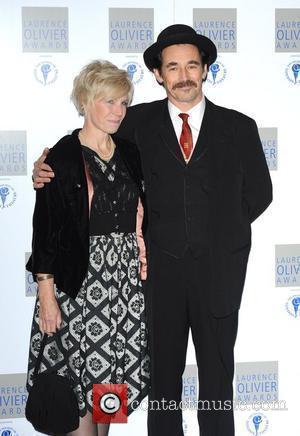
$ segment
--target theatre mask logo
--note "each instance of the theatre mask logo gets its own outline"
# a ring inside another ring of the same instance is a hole
[[[19,434],[13,429],[15,428],[4,426],[6,427],[0,427],[0,436],[19,436]]]
[[[290,296],[288,299],[288,301],[286,303],[286,310],[292,318],[300,320],[300,291],[298,294]]]
[[[278,401],[278,361],[265,361],[263,362],[237,362],[235,368],[235,401],[249,404],[257,402],[274,401]]]
[[[293,85],[300,85],[300,56],[299,58],[297,54],[297,58],[294,59],[288,63],[285,69],[285,75],[287,80]]]
[[[275,9],[275,52],[300,52],[300,9]]]
[[[47,60],[48,61],[43,61],[37,64],[34,69],[34,74],[35,78],[41,85],[45,86],[53,84],[56,80],[58,76],[58,70],[56,66],[51,61]]]
[[[288,245],[275,245],[275,279],[277,287],[283,287],[300,286],[300,244],[290,244]]]
[[[267,431],[269,426],[269,422],[267,417],[264,414],[260,413],[255,413],[257,414],[252,414],[248,419],[246,425],[248,431],[250,435],[259,436],[265,434]]]
[[[27,150],[26,131],[0,131],[0,176],[4,176],[27,175]]]
[[[37,285],[35,281],[34,280],[32,273],[26,270],[26,267],[25,269],[25,296],[31,297],[32,296],[36,296],[37,290]],[[31,254],[30,252],[26,252],[25,255],[25,265],[26,265]]]
[[[134,61],[132,61],[125,63],[122,67],[123,70],[124,68],[127,72],[133,85],[136,85],[140,83],[143,79],[144,75],[144,71],[142,67],[139,63]]]
[[[11,185],[4,184],[0,184],[0,210],[8,208],[14,204],[16,200],[17,195],[14,189]]]
[[[109,8],[109,51],[113,53],[141,53],[154,42],[153,38],[154,28],[154,8]]]
[[[224,9],[212,8],[210,9],[193,9],[193,26],[196,32],[211,39],[215,44],[219,53],[224,52],[237,52],[237,9]]]
[[[44,53],[49,52],[69,52],[69,35],[68,12],[68,8],[64,7],[22,7],[22,34],[23,52],[40,52]]]
[[[259,135],[262,143],[263,149],[268,166],[269,170],[277,170],[278,158],[278,151],[277,128],[273,127],[275,128],[259,128]]]
[[[182,377],[182,403],[184,403],[188,406],[189,405],[194,406],[192,405],[197,403],[198,397],[198,374],[197,365],[186,365],[184,373]]]
[[[213,86],[221,84],[225,80],[227,75],[227,71],[225,66],[218,58],[214,64],[210,65],[207,77],[207,83],[208,83]]]
[[[0,374],[0,419],[21,418],[25,416],[25,407],[28,395],[26,387],[26,374],[21,373],[19,374]],[[1,428],[0,433],[1,436],[1,431],[5,431]]]

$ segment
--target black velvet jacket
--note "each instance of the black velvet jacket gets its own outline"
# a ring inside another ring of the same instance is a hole
[[[52,273],[57,287],[74,299],[77,295],[87,271],[89,256],[89,211],[88,188],[82,151],[78,136],[79,130],[75,130],[72,134],[64,137],[51,149],[46,161],[52,168],[55,173],[55,178],[42,189],[36,190],[36,201],[33,218],[32,254],[26,266],[33,274],[40,273]],[[144,208],[145,206],[140,158],[137,147],[129,142],[113,136],[114,141],[131,177],[137,185]],[[145,231],[145,219],[142,226]]]

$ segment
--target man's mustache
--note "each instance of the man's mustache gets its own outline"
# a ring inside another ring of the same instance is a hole
[[[179,82],[174,85],[172,89],[174,90],[178,88],[181,88],[189,86],[197,87],[197,86],[196,82],[195,82],[191,80],[187,80],[185,81]]]

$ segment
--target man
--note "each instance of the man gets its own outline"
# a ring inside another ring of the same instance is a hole
[[[165,87],[167,99],[138,105],[130,108],[117,134],[137,144],[141,154],[147,199],[148,227],[148,274],[147,285],[152,366],[151,371],[152,382],[150,396],[153,410],[149,410],[148,429],[150,436],[183,436],[181,409],[174,410],[174,402],[179,405],[182,389],[182,376],[185,366],[186,352],[190,327],[196,352],[199,380],[199,402],[198,418],[201,436],[233,436],[232,385],[234,366],[233,351],[237,330],[238,314],[251,242],[251,224],[268,206],[272,200],[272,186],[255,122],[243,114],[214,105],[203,96],[202,83],[206,78],[209,66],[216,60],[216,48],[212,41],[196,33],[191,27],[184,25],[172,25],[162,31],[156,42],[144,52],[144,62],[154,73],[157,81]],[[36,165],[36,183],[45,181],[42,169],[43,156]]]

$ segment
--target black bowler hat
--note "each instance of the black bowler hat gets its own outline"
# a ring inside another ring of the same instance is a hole
[[[197,34],[193,28],[187,25],[180,24],[176,24],[167,27],[159,34],[156,42],[146,49],[143,55],[146,66],[151,70],[157,67],[155,59],[159,52],[160,52],[166,47],[177,44],[190,44],[195,45],[208,56],[208,67],[217,59],[217,50],[215,44],[207,37]]]

